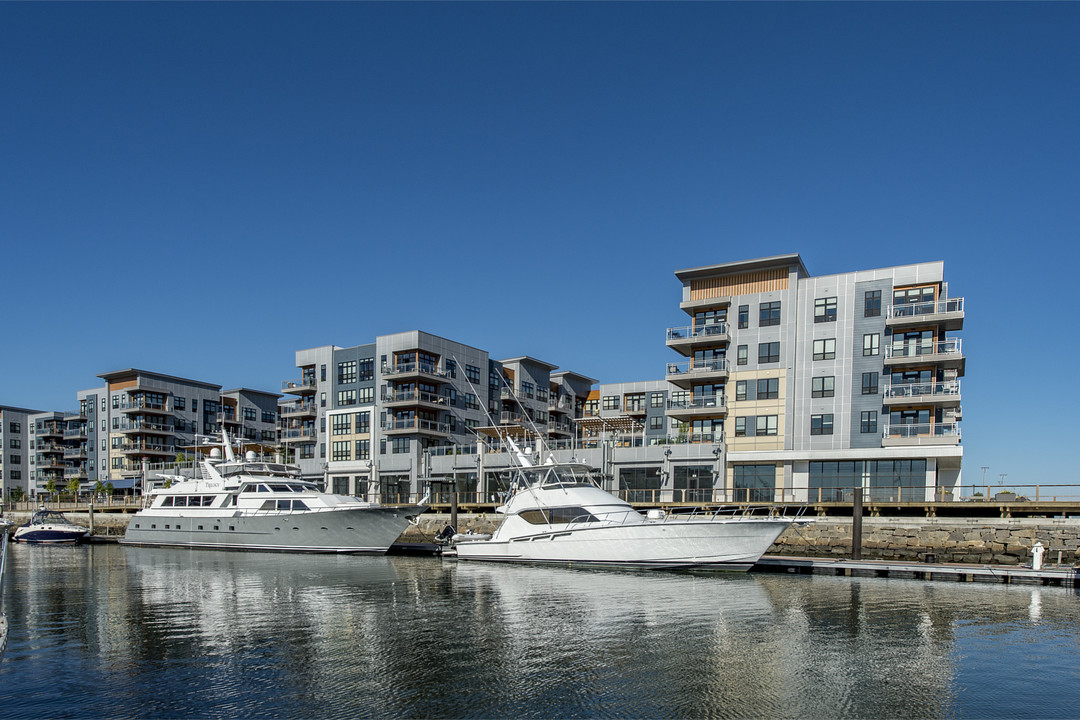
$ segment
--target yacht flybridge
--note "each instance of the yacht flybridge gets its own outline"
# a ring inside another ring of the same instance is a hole
[[[598,487],[584,464],[548,462],[537,466],[511,439],[506,439],[517,459],[516,473],[505,504],[496,509],[505,519],[492,536],[455,535],[453,545],[458,560],[469,560],[663,568],[707,567],[740,572],[749,569],[785,530],[800,519],[801,507],[790,518],[771,508],[701,511],[690,514],[670,514],[657,508],[642,515],[629,504]]]
[[[303,480],[296,466],[258,460],[252,452],[237,460],[226,434],[222,433],[222,452],[216,449],[199,464],[198,477],[165,476],[170,487],[153,490],[148,506],[133,516],[121,544],[219,549],[343,553],[384,553],[425,506],[389,507],[352,497],[322,492],[314,483]]]

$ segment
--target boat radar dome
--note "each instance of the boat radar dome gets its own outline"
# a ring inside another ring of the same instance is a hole
[[[253,451],[250,450],[245,453],[245,460],[248,462],[254,462],[257,458],[257,454]]]
[[[219,448],[215,448],[211,450],[210,457],[213,459],[221,459],[221,452]]]

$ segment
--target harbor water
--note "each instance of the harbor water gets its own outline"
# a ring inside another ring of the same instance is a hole
[[[1063,588],[824,576],[605,571],[467,563],[424,557],[319,556],[97,546],[12,548],[4,606],[11,625],[7,654],[0,664],[0,716],[5,718],[370,717],[554,717],[1031,718],[1076,716],[1080,710],[1080,595]]]

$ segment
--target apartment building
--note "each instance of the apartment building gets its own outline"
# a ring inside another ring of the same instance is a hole
[[[34,455],[34,447],[30,439],[30,417],[38,415],[40,411],[31,409],[8,406],[0,406],[0,501],[9,501],[14,490],[17,496],[29,497],[32,476],[31,461]]]
[[[876,497],[891,498],[914,492],[920,500],[932,497],[937,489],[951,489],[959,482],[962,451],[960,444],[960,380],[966,367],[960,339],[953,334],[963,328],[964,299],[949,296],[941,261],[827,276],[811,277],[798,254],[681,270],[675,275],[683,284],[680,308],[691,317],[691,325],[667,329],[667,345],[685,359],[668,365],[666,377],[673,387],[668,414],[690,440],[713,445],[724,470],[713,479],[712,492],[727,497],[770,500],[776,497],[842,499],[845,489],[862,484]]]

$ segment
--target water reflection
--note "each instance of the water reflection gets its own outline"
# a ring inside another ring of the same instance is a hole
[[[1073,593],[1052,588],[970,585],[862,578],[616,572],[444,562],[427,558],[330,557],[115,547],[65,548],[16,546],[5,598],[12,627],[7,657],[0,667],[0,707],[6,717],[54,716],[165,717],[207,716],[434,717],[838,717],[932,717],[1072,713],[1080,655],[1078,599]],[[1036,696],[1018,680],[1030,672],[1055,685],[1054,697]]]

